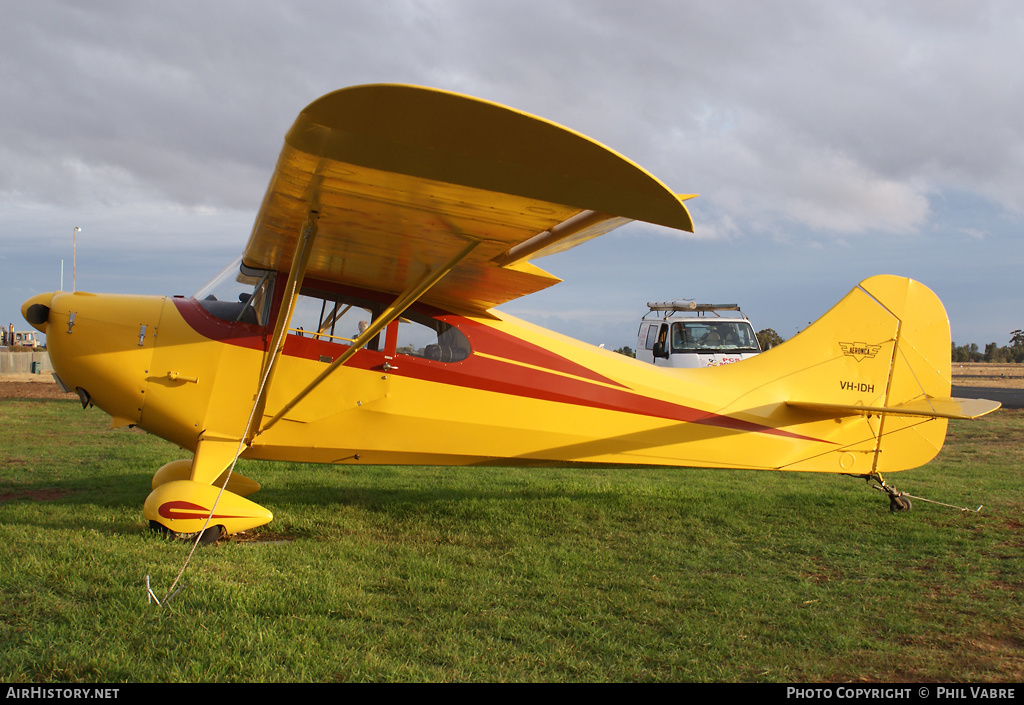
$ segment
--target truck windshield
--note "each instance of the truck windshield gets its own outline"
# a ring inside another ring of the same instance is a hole
[[[760,351],[755,335],[749,323],[745,321],[710,320],[706,321],[674,322],[672,326],[671,349],[672,353],[681,352],[745,351],[756,352]]]

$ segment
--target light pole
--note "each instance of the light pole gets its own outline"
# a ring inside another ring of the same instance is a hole
[[[72,291],[75,292],[76,290],[76,266],[77,244],[77,233],[82,229],[76,226],[74,229],[73,246],[73,280]]]

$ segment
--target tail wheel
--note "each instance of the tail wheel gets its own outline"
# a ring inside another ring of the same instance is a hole
[[[910,511],[912,508],[912,503],[910,499],[905,496],[899,495],[890,496],[890,512],[895,512]]]
[[[907,494],[899,491],[894,487],[885,482],[880,473],[874,473],[872,474],[863,476],[869,483],[874,482],[874,489],[884,492],[888,495],[890,501],[889,512],[899,512],[910,511],[912,508],[912,502]]]

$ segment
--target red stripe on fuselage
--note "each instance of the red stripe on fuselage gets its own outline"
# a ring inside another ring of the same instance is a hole
[[[406,377],[509,395],[682,422],[700,424],[742,432],[754,432],[807,441],[828,442],[775,428],[645,396],[625,389],[617,389],[536,369],[522,367],[511,362],[474,356],[461,363],[441,363],[402,355],[393,373]]]
[[[470,341],[474,351],[482,352],[517,363],[544,368],[563,375],[570,375],[626,389],[624,385],[574,361],[516,337],[499,331],[476,321],[457,316],[438,316],[438,318],[460,329]]]
[[[393,359],[390,375],[502,394],[710,426],[742,432],[754,432],[807,441],[830,442],[638,394],[623,385],[565,357],[476,321],[418,304],[416,310],[456,327],[465,334],[474,352],[486,353],[492,357],[471,354],[461,362],[441,362],[400,354]],[[188,324],[203,336],[228,344],[263,350],[269,329],[242,323],[226,322],[211,316],[193,299],[174,299],[179,311]],[[348,346],[308,337],[288,335],[283,353],[287,356],[329,362],[346,350]],[[381,368],[388,359],[381,351],[359,350],[346,364],[350,368],[367,370]],[[358,295],[369,298],[371,292],[358,291]]]
[[[216,317],[207,312],[195,298],[176,298],[171,299],[185,322],[198,333],[209,339],[241,347],[263,351],[266,347],[268,334],[266,328],[241,322],[230,322]]]

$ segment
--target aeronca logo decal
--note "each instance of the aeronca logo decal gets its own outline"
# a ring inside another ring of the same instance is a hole
[[[839,344],[843,351],[844,355],[853,357],[859,362],[866,358],[874,358],[880,350],[881,345],[876,345],[859,342],[840,342]]]

